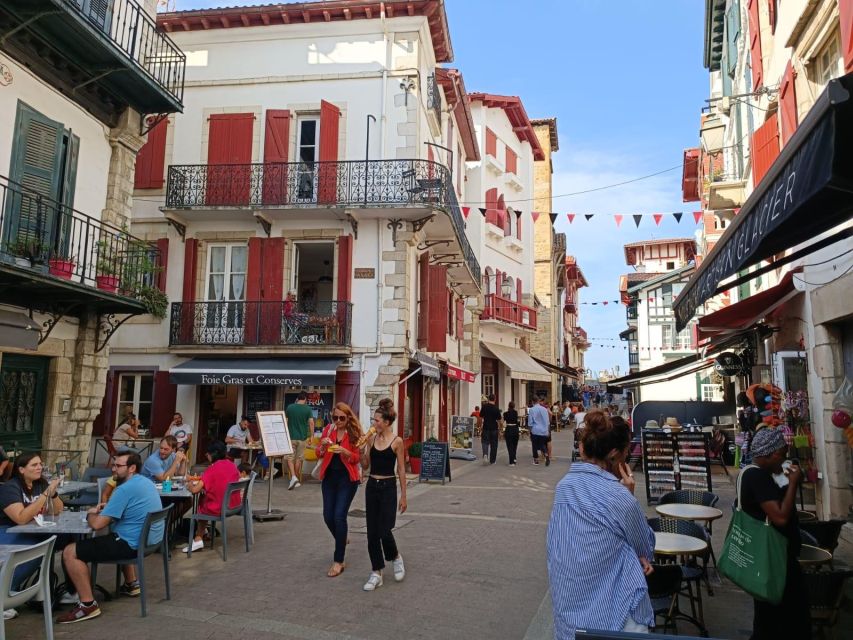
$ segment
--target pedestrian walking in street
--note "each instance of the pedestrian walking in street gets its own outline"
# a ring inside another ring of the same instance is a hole
[[[340,402],[335,404],[332,414],[332,423],[324,428],[317,451],[318,462],[321,466],[319,474],[322,482],[323,512],[324,522],[334,538],[335,544],[333,563],[326,574],[330,577],[336,577],[345,570],[345,554],[348,532],[347,514],[360,482],[360,474],[358,465],[360,460],[360,450],[357,445],[362,433],[361,424],[349,405]]]
[[[308,394],[303,391],[298,394],[295,402],[286,407],[287,423],[292,445],[293,452],[285,457],[290,474],[289,490],[301,487],[302,471],[306,447],[314,432],[314,423],[313,410],[307,404]]]
[[[514,402],[509,402],[507,411],[503,413],[503,418],[505,426],[504,433],[504,437],[508,453],[509,461],[509,466],[516,466],[517,462],[517,450],[519,439],[519,421],[518,412],[516,411]]]
[[[795,638],[811,638],[811,630],[808,595],[798,560],[801,544],[795,501],[798,487],[802,479],[802,471],[798,465],[792,464],[783,469],[787,448],[782,431],[768,427],[757,431],[752,440],[751,452],[753,464],[744,468],[739,479],[741,507],[744,512],[762,522],[768,520],[787,540],[786,566],[779,566],[778,570],[786,575],[785,586],[781,602],[774,604],[754,599],[754,615],[752,640],[777,640],[782,637]]]
[[[402,515],[407,509],[405,463],[405,448],[403,440],[393,432],[392,426],[397,415],[391,398],[381,400],[373,418],[374,433],[367,442],[369,454],[362,457],[362,468],[369,474],[365,491],[365,504],[368,550],[372,571],[363,587],[364,591],[373,591],[383,585],[383,572],[386,561],[391,562],[395,581],[401,582],[406,574],[403,560],[392,532],[395,525],[397,508]],[[400,483],[400,499],[397,503],[397,479]]]
[[[539,465],[539,452],[541,451],[544,457],[546,466],[550,465],[550,457],[548,453],[548,443],[550,416],[547,407],[546,409],[547,401],[543,398],[539,403],[535,403],[528,409],[528,426],[532,445],[533,461],[535,465]]]
[[[478,420],[478,425],[480,426],[482,451],[483,455],[483,465],[496,463],[498,442],[499,424],[502,419],[502,415],[499,409],[495,404],[495,395],[491,393],[488,397],[484,396],[482,400],[482,406]]]
[[[577,628],[611,631],[648,632],[648,627],[655,623],[645,577],[653,570],[648,560],[653,557],[655,539],[641,506],[633,495],[635,482],[625,462],[629,453],[630,431],[623,426],[617,427],[601,411],[588,412],[580,446],[581,458],[557,485],[547,535],[547,560],[553,608],[556,640],[573,640]]]

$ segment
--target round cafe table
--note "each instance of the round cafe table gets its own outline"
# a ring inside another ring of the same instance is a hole
[[[699,505],[691,504],[670,503],[656,506],[656,512],[662,516],[675,519],[710,522],[723,517],[722,511],[716,508]]]
[[[802,544],[798,558],[799,564],[803,567],[817,567],[832,561],[832,554],[828,551],[824,549],[810,545]]]
[[[702,554],[708,546],[704,540],[690,536],[680,534],[664,532],[655,532],[655,554],[660,555],[681,556]]]

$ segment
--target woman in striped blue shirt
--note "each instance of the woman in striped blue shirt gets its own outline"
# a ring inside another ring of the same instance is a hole
[[[634,479],[626,463],[630,442],[630,429],[623,419],[608,417],[601,411],[591,411],[586,416],[584,429],[579,446],[581,461],[573,464],[569,473],[558,483],[547,535],[548,566],[557,640],[574,640],[576,629],[646,632],[655,623],[645,577],[652,570],[649,561],[654,555],[654,535],[638,502],[633,496]]]

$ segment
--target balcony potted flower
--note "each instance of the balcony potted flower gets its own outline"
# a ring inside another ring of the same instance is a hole
[[[44,264],[44,259],[47,252],[41,241],[33,238],[29,239],[19,239],[6,245],[6,253],[12,256],[15,264],[20,267],[31,268],[36,265],[40,265]]]
[[[48,259],[49,274],[67,280],[71,279],[76,263],[76,258],[73,256],[66,256],[59,254],[53,254],[53,256]]]
[[[421,470],[421,462],[423,443],[421,442],[414,442],[408,447],[408,452],[411,470],[413,474],[420,474]]]
[[[167,314],[168,304],[168,298],[159,288],[148,286],[142,286],[137,290],[136,295],[137,299],[143,303],[147,313],[161,320],[165,318]]]
[[[98,244],[98,257],[97,266],[96,285],[98,289],[112,293],[117,292],[119,283],[118,268],[117,261],[106,242],[102,239]]]

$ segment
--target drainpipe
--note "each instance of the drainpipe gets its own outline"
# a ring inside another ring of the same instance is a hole
[[[362,356],[362,374],[366,373],[366,358],[377,358],[381,356],[382,336],[383,287],[382,254],[383,249],[382,234],[382,219],[376,219],[377,256],[376,260],[377,296],[377,302],[376,341],[376,345],[373,351],[366,353]]]
[[[382,72],[381,102],[380,117],[380,149],[379,160],[385,160],[385,142],[387,122],[386,110],[388,70],[391,64],[391,45],[387,28],[385,8],[385,3],[381,2],[381,21],[383,32],[383,40],[385,47],[385,62]]]

